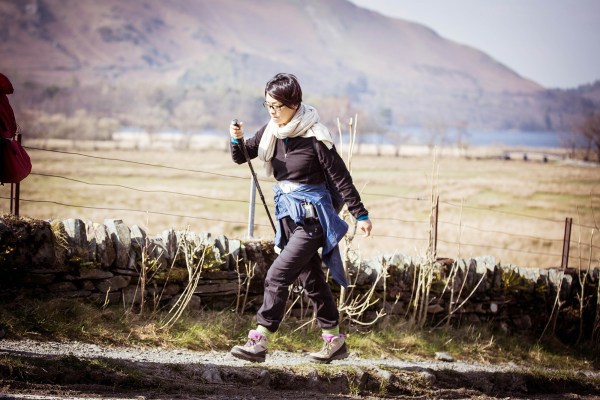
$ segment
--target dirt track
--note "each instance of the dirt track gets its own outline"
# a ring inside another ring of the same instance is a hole
[[[198,352],[180,349],[102,347],[97,345],[74,342],[65,343],[3,340],[0,344],[0,398],[47,399],[109,398],[114,399],[326,399],[390,398],[417,399],[593,399],[600,398],[600,371],[583,371],[573,375],[533,372],[515,365],[485,365],[460,362],[447,362],[427,360],[410,361],[398,359],[362,359],[354,355],[326,366],[310,363],[305,354],[273,352],[264,364],[251,364],[235,359],[225,352]]]

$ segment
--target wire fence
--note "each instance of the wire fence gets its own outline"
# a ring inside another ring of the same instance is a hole
[[[57,215],[75,217],[85,209],[97,218],[130,215],[133,222],[155,219],[154,226],[163,223],[160,229],[195,221],[210,223],[212,232],[240,237],[251,219],[259,235],[273,236],[267,218],[258,218],[262,223],[256,223],[247,215],[253,199],[248,198],[248,186],[238,183],[251,180],[247,174],[233,174],[212,170],[172,166],[118,157],[101,156],[77,152],[24,146],[33,156],[50,155],[56,163],[49,162],[41,163],[45,170],[38,170],[35,161],[30,183],[25,180],[20,198],[21,215],[47,219]],[[430,244],[431,229],[437,230],[434,244],[438,256],[469,256],[486,254],[497,255],[505,262],[520,265],[519,260],[528,259],[525,266],[596,266],[600,259],[600,241],[595,233],[598,228],[593,221],[572,222],[569,231],[577,234],[566,237],[566,222],[570,217],[560,220],[530,214],[441,200],[436,205],[430,196],[418,196],[414,197],[363,191],[363,198],[382,204],[370,208],[370,217],[377,229],[368,245],[375,248],[369,254],[394,252],[405,253],[418,252],[423,253]],[[407,204],[413,202],[421,218],[390,213],[386,202]],[[511,219],[512,224],[487,226],[490,215],[493,221]],[[190,180],[205,188],[208,193],[199,193],[186,183]],[[105,172],[99,176],[109,176],[110,181],[101,181],[93,172],[105,168]],[[110,175],[110,171],[119,170],[107,164],[130,168],[122,173]],[[1,199],[12,199],[2,193]],[[265,185],[275,181],[262,180]],[[273,210],[272,198],[268,207]],[[93,163],[89,166],[82,159]]]

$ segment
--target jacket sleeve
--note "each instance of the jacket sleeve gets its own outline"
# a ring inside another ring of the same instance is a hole
[[[335,148],[328,149],[326,145],[316,139],[316,150],[317,156],[325,174],[327,175],[328,181],[333,183],[343,198],[348,207],[349,212],[357,219],[361,219],[368,218],[368,212],[362,203],[360,195],[353,182],[351,175],[346,166],[343,160]]]
[[[249,158],[253,159],[257,157],[259,144],[267,125],[265,124],[262,128],[257,131],[254,136],[248,139],[243,141],[243,145],[244,144],[248,153]],[[246,159],[242,149],[240,146],[242,145],[241,141],[236,142],[232,139],[230,142],[230,149],[233,161],[238,164],[246,163]]]

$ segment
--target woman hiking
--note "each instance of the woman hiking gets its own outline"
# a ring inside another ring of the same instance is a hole
[[[322,268],[322,260],[329,269],[334,280],[342,286],[347,286],[338,244],[348,230],[348,225],[337,215],[329,189],[337,190],[357,223],[357,228],[366,236],[370,236],[372,224],[349,172],[334,146],[330,132],[319,120],[317,109],[302,102],[302,88],[293,74],[279,73],[266,84],[264,105],[271,118],[254,136],[244,141],[243,123],[232,122],[230,128],[232,161],[240,164],[257,157],[264,162],[267,175],[273,175],[277,182],[274,188],[276,227],[275,242],[279,255],[270,267],[265,278],[263,303],[257,313],[257,327],[249,332],[247,344],[232,347],[231,353],[234,357],[254,362],[265,362],[270,337],[277,331],[283,318],[291,284],[299,278],[302,285],[316,312],[316,319],[322,331],[324,345],[321,351],[309,354],[312,360],[324,363],[348,357],[345,337],[339,330],[339,314],[335,300]]]

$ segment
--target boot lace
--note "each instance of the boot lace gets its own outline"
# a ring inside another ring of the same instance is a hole
[[[326,341],[325,341],[323,346],[320,352],[320,354],[327,355],[330,353],[332,345],[332,342]]]
[[[248,340],[246,344],[244,345],[247,347],[252,347],[257,345],[263,338],[264,337],[257,335],[251,334],[248,336]]]

